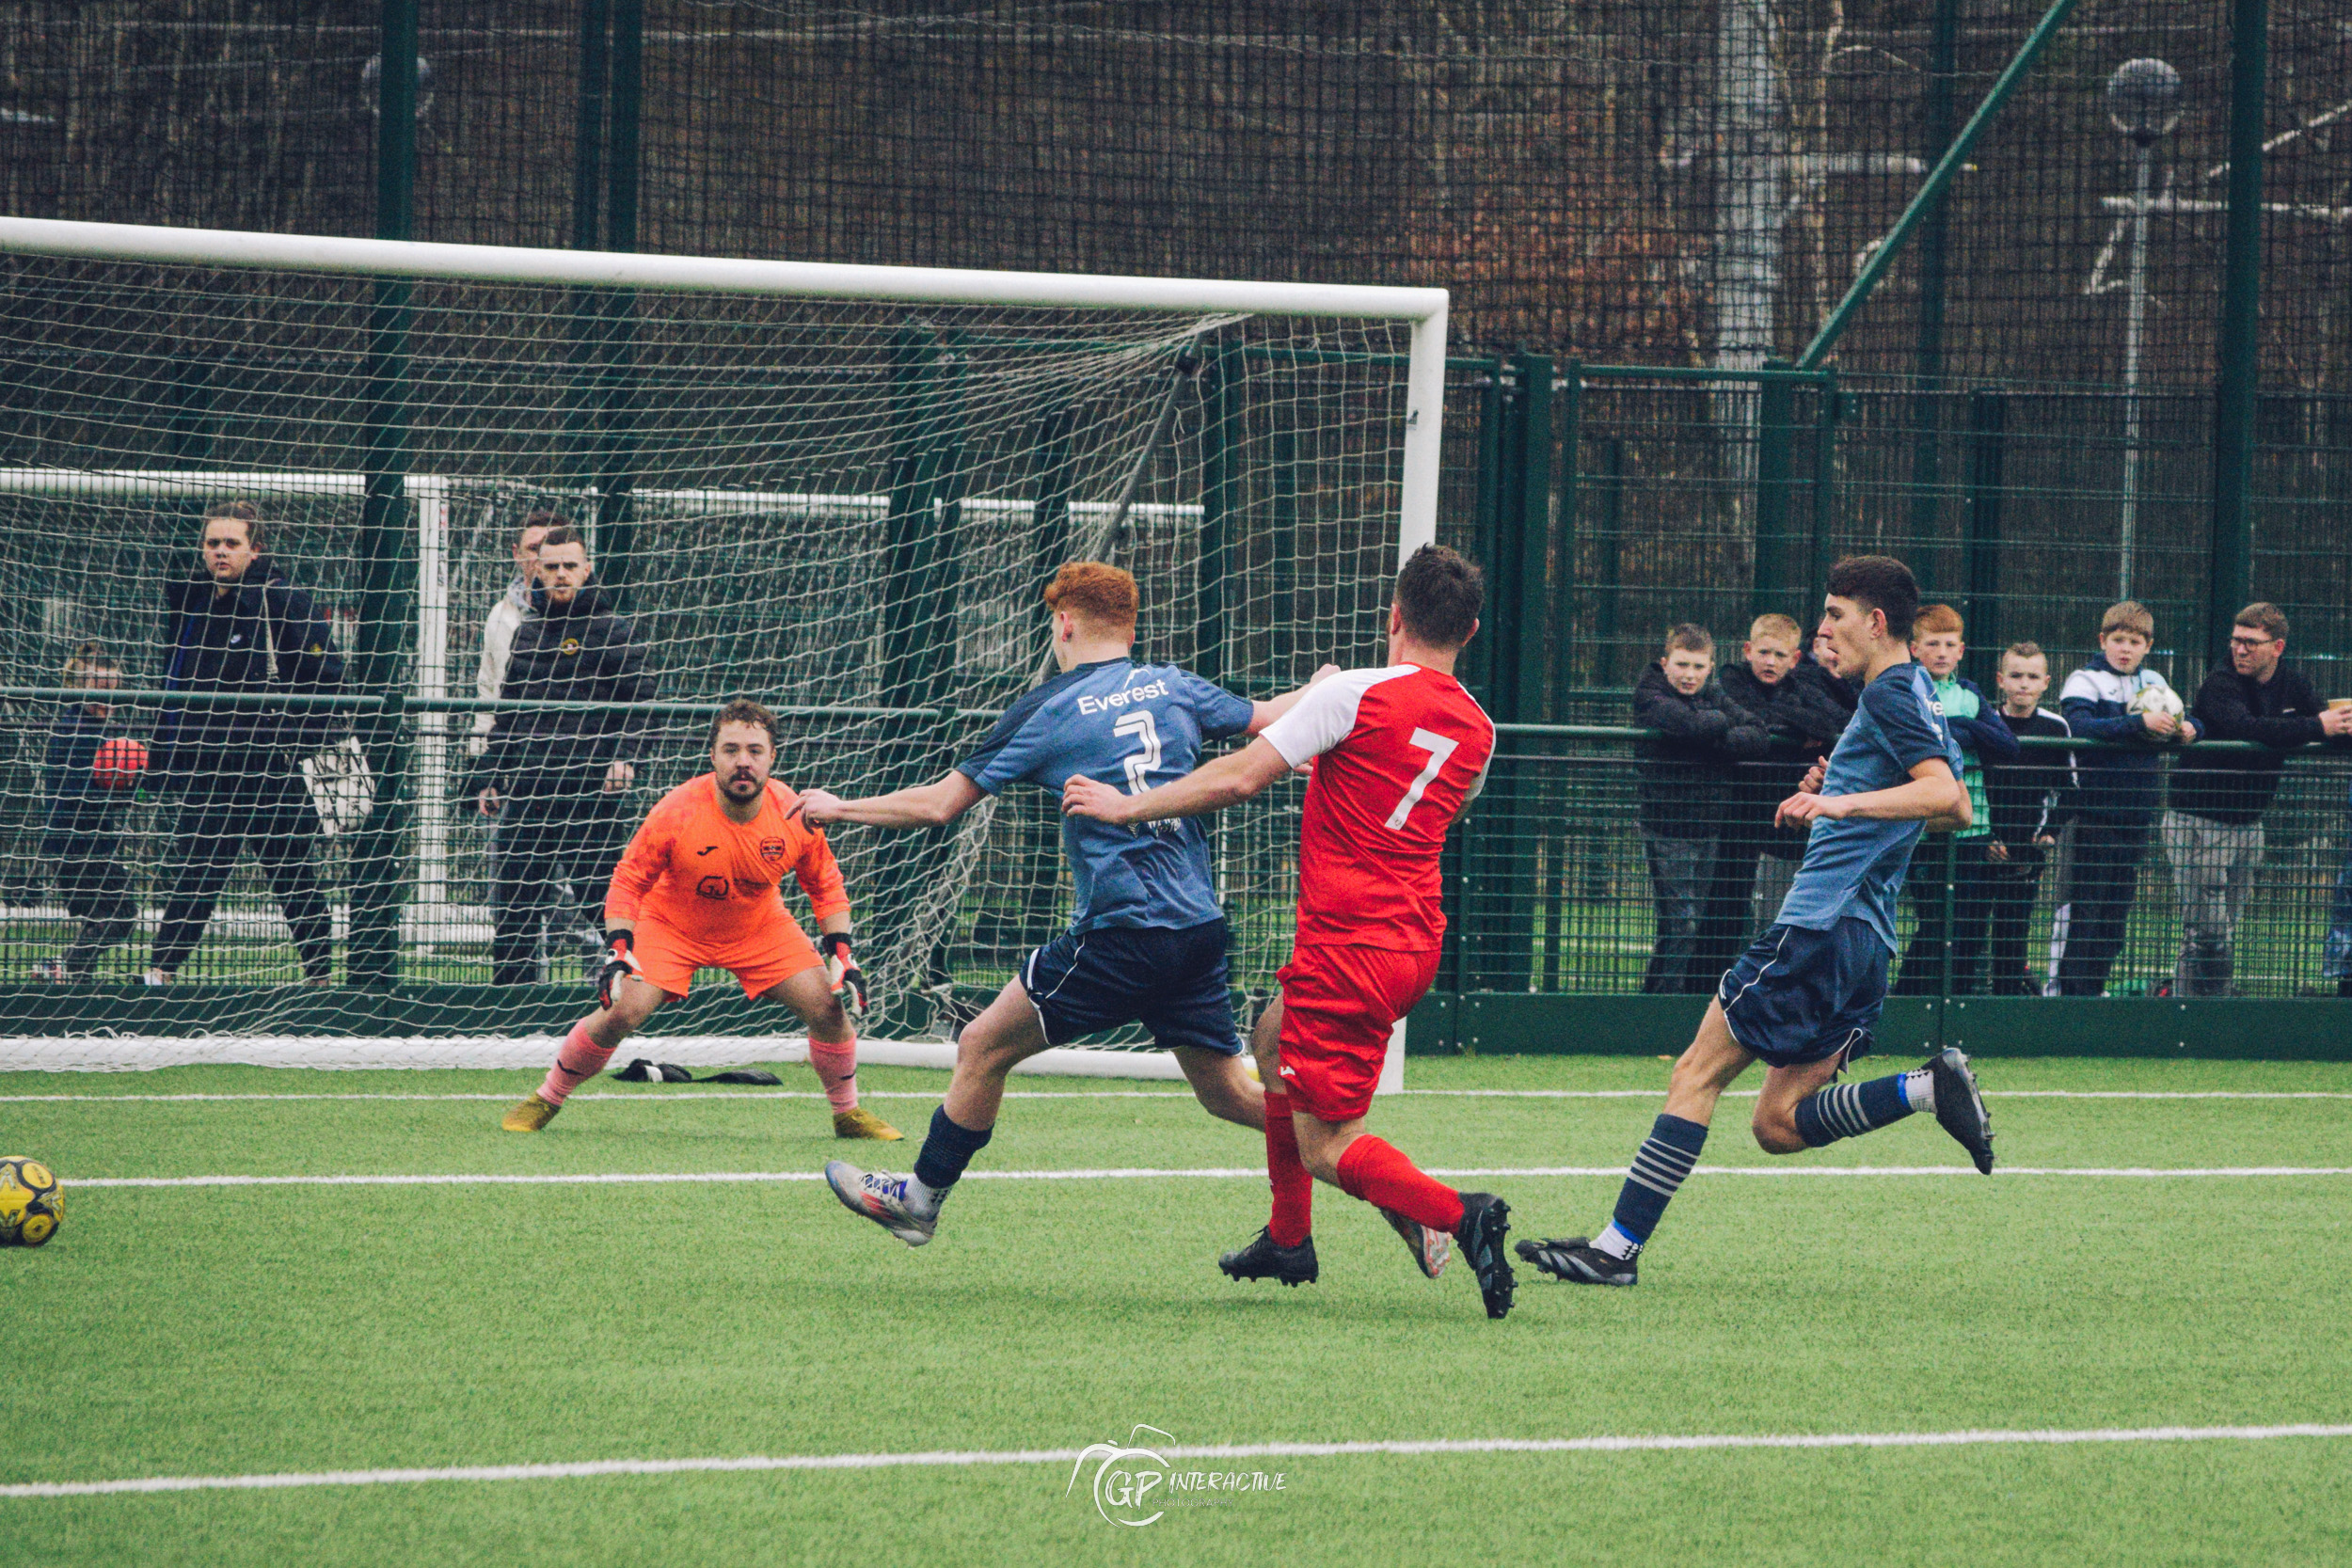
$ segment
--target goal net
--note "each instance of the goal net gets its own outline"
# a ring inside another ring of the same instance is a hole
[[[1140,581],[1139,657],[1180,662],[1254,697],[1295,686],[1322,662],[1378,659],[1387,587],[1403,547],[1433,534],[1445,299],[1441,292],[952,273],[321,240],[0,219],[0,1068],[252,1058],[352,1064],[407,1058],[359,1042],[407,1037],[452,1064],[539,1057],[499,1046],[564,1028],[587,996],[601,868],[660,794],[704,769],[709,717],[727,697],[753,696],[783,716],[778,778],[864,795],[938,778],[1048,664],[1041,585],[1065,559],[1112,559]],[[868,1038],[941,1040],[1069,915],[1056,803],[1023,790],[930,832],[834,829],[872,997]],[[484,811],[483,728],[534,711],[478,683],[493,608],[516,624],[537,614],[513,549],[530,518],[572,522],[644,673],[576,711],[608,788],[565,808],[559,832]],[[326,652],[278,649],[267,689],[220,692],[204,617],[170,613],[215,588],[198,548],[207,508],[236,499],[258,510],[281,618],[297,592],[314,605]],[[1241,989],[1264,995],[1290,935],[1295,790],[1220,822],[1216,849]],[[262,784],[170,772],[181,736],[270,733],[302,758],[349,738],[369,766],[377,804],[362,820],[326,800],[323,832]],[[653,1030],[756,1060],[739,1037],[798,1034],[788,1015],[748,1008],[728,977],[709,973]]]

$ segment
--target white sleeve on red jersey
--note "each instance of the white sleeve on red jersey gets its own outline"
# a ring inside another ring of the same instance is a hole
[[[1260,733],[1294,768],[1334,748],[1353,731],[1364,693],[1378,683],[1416,673],[1416,665],[1398,666],[1343,672],[1312,686],[1296,705]]]

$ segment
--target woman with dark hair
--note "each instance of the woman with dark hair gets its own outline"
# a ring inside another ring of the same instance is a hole
[[[279,705],[167,704],[156,730],[156,774],[182,800],[171,847],[174,870],[146,982],[167,985],[198,943],[241,853],[248,847],[262,864],[292,934],[308,984],[332,983],[331,925],[308,858],[321,824],[299,769],[298,758],[321,746],[340,720],[332,710],[285,708]],[[169,636],[165,689],[192,694],[279,691],[294,694],[328,693],[340,689],[343,666],[328,625],[309,594],[291,586],[263,549],[263,524],[252,502],[232,500],[207,509],[201,543],[202,567],[194,577],[167,583]]]
[[[136,767],[119,764],[101,776],[100,762],[114,707],[99,694],[120,687],[120,670],[97,642],[86,641],[77,647],[62,671],[62,684],[92,692],[88,700],[70,700],[60,705],[48,739],[43,781],[49,803],[42,850],[67,912],[81,924],[74,939],[59,957],[41,960],[34,966],[35,978],[56,983],[87,981],[100,956],[122,942],[133,929],[137,909],[119,858],[120,807],[136,774]]]

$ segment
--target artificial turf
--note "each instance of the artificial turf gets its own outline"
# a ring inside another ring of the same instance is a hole
[[[1322,1282],[1295,1291],[1224,1281],[1212,1259],[1263,1223],[1263,1186],[1252,1178],[976,1180],[955,1195],[938,1242],[914,1253],[841,1212],[819,1183],[82,1188],[76,1179],[224,1174],[810,1172],[842,1149],[904,1169],[914,1146],[835,1145],[817,1099],[612,1085],[533,1138],[500,1133],[498,1112],[533,1081],[523,1073],[338,1073],[195,1069],[128,1076],[0,1074],[0,1094],[485,1094],[467,1100],[0,1101],[0,1151],[40,1154],[67,1180],[67,1223],[46,1249],[0,1252],[0,1291],[13,1342],[0,1384],[0,1482],[643,1458],[1077,1449],[1147,1422],[1182,1444],[2251,1425],[2352,1421],[2352,1331],[2339,1299],[2352,1254],[2352,1177],[1696,1177],[1678,1198],[1633,1291],[1577,1291],[1523,1275],[1513,1316],[1486,1322],[1466,1268],[1422,1282],[1375,1215],[1328,1189],[1317,1193]],[[0,1500],[0,1562],[961,1563],[981,1561],[2305,1562],[2352,1558],[2352,1439],[2099,1446],[1325,1457],[1232,1461],[1285,1479],[1281,1491],[1182,1502],[1144,1529],[1106,1525],[1061,1464],[679,1475]],[[1985,1069],[2005,1162],[2049,1167],[2352,1166],[2352,1100],[2000,1099],[2001,1089],[2352,1093],[2352,1068],[2314,1065],[1998,1061]],[[1016,1087],[1071,1097],[1013,1100],[979,1170],[1253,1167],[1255,1139],[1202,1117],[1179,1087],[1025,1079]],[[1380,1103],[1380,1130],[1432,1167],[1620,1166],[1648,1125],[1655,1101],[1412,1094]],[[1662,1062],[1558,1058],[1413,1062],[1415,1089],[1658,1089]],[[1927,1118],[1787,1162],[1758,1154],[1735,1100],[1719,1116],[1710,1165],[1960,1166],[1963,1157]],[[1617,1180],[1604,1175],[1476,1179],[1510,1198],[1520,1236],[1586,1229],[1605,1217]],[[939,1074],[868,1069],[867,1089],[936,1094]],[[918,1136],[930,1099],[870,1101]]]

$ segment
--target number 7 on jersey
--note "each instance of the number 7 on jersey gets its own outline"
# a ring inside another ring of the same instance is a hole
[[[1459,746],[1459,740],[1416,727],[1410,734],[1409,743],[1413,748],[1426,751],[1431,754],[1384,825],[1393,831],[1402,831],[1413,806],[1421,800],[1428,785]]]

